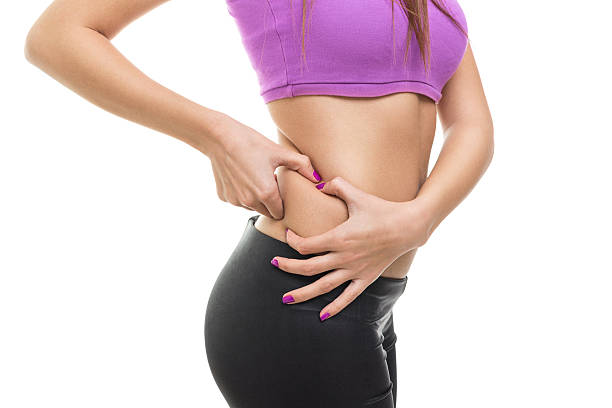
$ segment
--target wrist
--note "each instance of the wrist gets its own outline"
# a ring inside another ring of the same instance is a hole
[[[415,247],[423,246],[429,239],[436,225],[436,213],[434,205],[428,200],[418,196],[410,201],[404,203],[405,213],[404,217],[405,223],[405,231],[413,231],[414,240],[411,244]]]
[[[229,116],[221,112],[208,109],[202,117],[202,128],[193,144],[195,148],[204,154],[209,157],[216,151],[220,149],[225,151],[228,141],[228,133],[225,129],[227,128],[227,123],[233,119]]]

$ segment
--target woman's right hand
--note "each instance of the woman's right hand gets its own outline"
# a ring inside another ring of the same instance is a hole
[[[283,205],[275,174],[275,169],[280,166],[285,166],[298,172],[313,182],[318,182],[322,179],[314,169],[308,156],[298,153],[272,141],[253,129],[228,116],[224,115],[215,130],[219,143],[207,153],[211,162],[215,179],[218,197],[223,201],[242,207],[256,211],[266,216],[276,219],[282,219],[284,215]]]
[[[114,114],[177,138],[201,151],[211,159],[219,198],[232,204],[254,210],[270,218],[283,219],[283,205],[274,173],[276,167],[283,165],[297,171],[312,182],[319,180],[307,156],[295,152],[275,143],[259,133],[224,114],[204,107],[174,92],[154,81],[131,63],[109,42],[121,29],[140,16],[164,2],[164,0],[143,0],[139,1],[119,0],[55,0],[30,29],[24,50],[28,60],[65,85],[93,103]]]

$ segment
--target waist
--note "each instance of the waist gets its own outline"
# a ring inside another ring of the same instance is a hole
[[[255,226],[256,220],[261,219],[264,215],[257,214],[248,218],[246,227],[229,263],[238,265],[249,264],[254,269],[265,271],[252,278],[258,281],[249,283],[249,287],[255,291],[272,291],[278,295],[289,290],[307,285],[319,279],[322,275],[307,276],[288,273],[278,269],[270,264],[270,259],[275,256],[280,256],[298,259],[307,259],[318,254],[302,255],[287,244],[258,230]],[[405,290],[408,278],[406,276],[400,279],[385,277],[381,276],[368,286],[362,294],[343,311],[344,317],[351,317],[369,324],[379,321],[391,312],[393,306]],[[315,298],[291,306],[291,307],[306,308],[318,311],[338,297],[351,281],[347,281],[330,291]],[[249,275],[239,278],[243,282],[254,274],[245,272]],[[277,296],[270,301],[278,302],[281,300]]]
[[[307,237],[323,233],[344,222],[349,216],[347,207],[344,201],[334,196],[323,193],[317,190],[314,184],[297,172],[283,167],[278,174],[278,182],[283,201],[284,215],[283,219],[277,220],[261,215],[253,222],[253,228],[263,234],[288,246],[286,242],[285,228],[289,228],[301,236]],[[400,279],[406,276],[416,253],[416,249],[403,254],[382,272],[381,277]]]
[[[287,221],[292,219],[286,216],[281,220],[277,220],[258,214],[253,222],[253,228],[263,235],[269,238],[289,246],[286,241],[285,236],[285,229],[290,228],[294,231],[300,231],[292,227],[292,222]],[[380,277],[396,280],[403,279],[407,274],[414,258],[416,254],[416,249],[406,253],[398,258],[388,267],[383,271]],[[302,259],[295,256],[289,256],[283,255],[291,258]],[[302,236],[307,237],[308,235],[298,232]],[[296,250],[295,253],[300,254]]]
[[[359,189],[389,201],[408,201],[414,198],[426,177],[435,128],[436,114],[435,105],[425,98],[411,93],[398,93],[377,98],[346,98],[323,96],[306,96],[277,100],[268,105],[273,119],[277,126],[279,144],[309,157],[314,167],[325,182],[337,176],[341,176]],[[320,192],[312,182],[297,172],[282,166],[277,171],[277,178],[284,209],[284,219],[276,220],[263,216],[259,217],[255,225],[260,231],[285,243],[285,228],[290,228],[299,235],[306,237],[323,233],[345,221],[349,216],[346,204],[342,199]],[[381,274],[387,277],[402,278],[407,272],[415,253],[411,251],[399,258]]]

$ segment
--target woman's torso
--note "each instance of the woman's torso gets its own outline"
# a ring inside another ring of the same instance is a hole
[[[308,95],[274,100],[267,105],[278,130],[278,140],[280,144],[308,156],[317,171],[325,182],[339,175],[361,190],[390,201],[408,201],[414,198],[427,175],[428,163],[436,125],[436,105],[430,98],[419,94],[401,92],[373,98],[357,98],[322,95]],[[344,201],[334,196],[323,193],[310,181],[297,172],[283,166],[278,169],[277,179],[284,207],[284,219],[276,220],[262,215],[255,225],[258,230],[286,243],[285,228],[290,228],[299,235],[306,237],[322,233],[344,222],[348,217],[348,211]],[[416,251],[412,250],[401,256],[381,274],[386,277],[403,278],[407,273]]]

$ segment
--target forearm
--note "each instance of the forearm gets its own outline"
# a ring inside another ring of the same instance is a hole
[[[28,60],[61,83],[96,105],[116,115],[174,137],[187,143],[207,155],[215,147],[222,143],[222,136],[215,132],[218,123],[225,117],[222,113],[206,108],[191,101],[155,82],[138,69],[119,52],[104,35],[92,29],[76,25],[65,25],[54,28],[47,28],[41,23],[31,30],[26,43],[26,56]]]
[[[488,167],[492,159],[494,146],[492,124],[486,121],[472,123],[456,124],[447,130],[444,144],[434,168],[420,189],[415,200],[418,204],[428,222],[428,237],[447,216],[469,193],[473,189]]]

